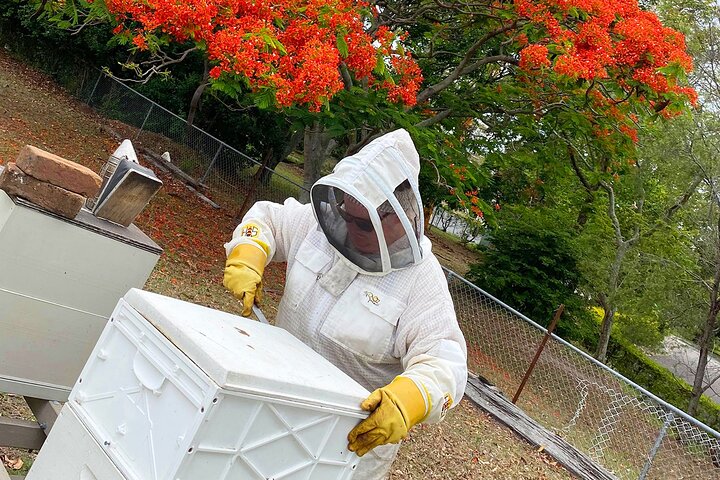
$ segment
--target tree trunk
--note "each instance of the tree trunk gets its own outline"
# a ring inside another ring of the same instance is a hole
[[[260,181],[262,185],[267,187],[272,177],[273,170],[282,162],[286,160],[289,155],[297,148],[304,135],[304,130],[299,130],[291,134],[288,140],[285,144],[282,149],[275,149],[274,154],[267,165],[268,168],[263,169],[262,173],[260,176]]]
[[[705,374],[708,361],[708,356],[711,349],[718,312],[718,304],[717,299],[713,303],[706,319],[698,345],[700,349],[699,357],[693,384],[691,397],[688,408],[687,413],[692,416],[696,415],[701,396],[706,389],[704,384],[705,380]]]
[[[607,359],[607,350],[610,338],[614,317],[616,312],[615,308],[608,305],[605,309],[601,327],[600,335],[595,356],[598,361],[605,363]]]
[[[187,123],[188,135],[192,130],[194,124],[194,120],[199,109],[201,97],[208,84],[205,80],[197,88],[192,97],[187,118]]]
[[[622,241],[618,231],[617,248],[608,281],[607,292],[601,296],[601,303],[604,309],[604,314],[601,329],[600,336],[595,354],[595,358],[605,364],[607,357],[607,348],[609,343],[614,316],[617,311],[617,303],[616,299],[620,282],[620,274],[624,258],[629,249],[637,240],[636,238],[626,241]]]
[[[432,219],[432,215],[434,210],[434,205],[430,204],[425,204],[424,206],[423,204],[424,224],[424,231],[427,232],[429,231],[431,219]]]
[[[712,287],[710,291],[709,308],[705,323],[698,341],[700,352],[694,379],[691,397],[688,407],[687,413],[693,417],[696,413],[702,393],[710,386],[704,386],[705,377],[705,373],[708,361],[708,357],[714,337],[718,313],[720,310],[720,299],[717,297],[720,292],[720,239],[719,237],[716,251],[715,270]],[[718,232],[720,235],[720,223],[718,226]]]
[[[588,220],[592,207],[594,201],[594,197],[592,194],[588,193],[584,202],[580,209],[576,222],[576,227],[578,231],[582,230],[585,226]]]
[[[325,128],[320,125],[319,122],[315,122],[312,126],[306,127],[304,135],[304,174],[303,185],[305,189],[301,194],[300,202],[305,203],[309,202],[309,188],[321,177],[321,169],[324,162],[327,145],[329,141]]]
[[[193,130],[194,120],[198,111],[199,111],[201,97],[205,89],[208,85],[209,71],[209,66],[207,61],[205,59],[203,77],[201,82],[196,89],[191,100],[187,117],[186,136],[189,139],[193,139],[191,134]]]

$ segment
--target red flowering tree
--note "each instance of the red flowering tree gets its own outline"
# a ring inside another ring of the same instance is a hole
[[[634,109],[658,112],[665,116],[671,116],[679,112],[688,102],[694,105],[698,95],[686,84],[685,76],[692,68],[692,60],[687,53],[683,34],[664,26],[654,13],[640,9],[636,0],[621,0],[607,1],[585,0],[532,2],[528,0],[515,0],[514,5],[519,16],[525,23],[515,38],[519,48],[520,68],[528,74],[537,77],[537,83],[546,89],[543,78],[573,80],[575,88],[585,95],[585,111],[594,115],[605,115],[615,122],[615,130],[637,142]],[[602,136],[608,134],[599,125],[596,134]]]
[[[672,117],[696,101],[695,92],[687,86],[685,76],[693,66],[681,34],[664,26],[653,13],[640,9],[636,0],[539,0],[428,2],[383,1],[380,23],[407,29],[426,81],[414,109],[423,115],[422,126],[441,124],[444,131],[453,131],[463,145],[452,158],[449,169],[442,160],[435,163],[446,179],[447,198],[455,198],[455,205],[486,219],[507,200],[537,206],[558,191],[550,188],[571,174],[580,180],[578,227],[582,228],[586,216],[582,207],[617,197],[617,183],[625,173],[635,170],[637,131],[658,116]],[[610,275],[602,296],[609,299],[596,356],[604,358],[617,300],[617,276]],[[620,241],[615,267],[622,261],[628,246]],[[482,158],[482,169],[465,160],[469,153]],[[469,178],[477,184],[456,185]],[[438,149],[437,144],[428,143],[428,149]],[[429,170],[429,179],[435,179],[435,172]],[[441,145],[443,155],[451,150]]]
[[[662,25],[655,14],[641,9],[636,0],[502,0],[439,2],[428,0],[413,2],[377,0],[377,25],[408,30],[409,44],[417,56],[425,81],[412,111],[420,116],[416,125],[423,127],[442,125],[442,132],[452,132],[463,148],[446,148],[433,141],[426,146],[439,151],[437,169],[455,180],[446,182],[467,209],[473,198],[463,193],[476,190],[477,184],[459,188],[459,176],[447,164],[461,165],[478,172],[466,159],[479,155],[487,160],[494,152],[508,158],[508,143],[525,146],[528,152],[537,151],[537,144],[559,141],[566,144],[564,158],[596,159],[589,170],[620,175],[632,160],[638,129],[643,122],[659,114],[670,118],[697,100],[684,78],[693,66],[681,34]],[[485,213],[494,210],[494,205],[487,201],[474,206]],[[586,162],[578,162],[578,170],[581,174]],[[465,175],[466,179],[478,180],[478,175]]]
[[[300,106],[316,112],[344,87],[343,75],[385,92],[390,101],[413,105],[422,79],[419,69],[408,52],[402,49],[400,38],[386,27],[375,29],[371,34],[365,31],[365,21],[369,11],[364,1],[350,0],[110,0],[104,1],[78,0],[72,7],[92,18],[108,18],[118,24],[114,31],[120,40],[131,44],[135,49],[155,54],[157,59],[163,60],[162,48],[170,43],[188,44],[205,52],[211,64],[210,77],[226,91],[238,90],[243,86],[260,95],[262,106]],[[141,72],[147,76],[158,71],[158,65]],[[69,8],[65,2],[58,2],[65,9]],[[177,59],[170,59],[163,64],[173,63]]]
[[[567,95],[578,89],[585,97],[580,104],[573,102],[577,111],[582,113],[580,125],[590,130],[592,142],[584,141],[567,128],[557,128],[568,145],[568,157],[589,198],[595,198],[600,191],[607,197],[609,220],[616,232],[614,255],[605,283],[594,286],[592,295],[605,310],[595,356],[604,362],[618,301],[622,267],[628,253],[639,241],[641,234],[623,235],[625,227],[616,213],[619,177],[624,173],[636,170],[634,145],[638,140],[637,127],[653,113],[671,117],[681,112],[686,103],[696,104],[697,93],[686,84],[685,76],[692,68],[692,60],[687,53],[683,35],[663,25],[654,13],[641,10],[634,0],[617,0],[610,2],[575,0],[568,2],[515,0],[515,5],[519,14],[528,21],[525,31],[519,37],[520,44],[526,44],[520,51],[520,66],[531,75],[533,71],[539,72],[534,82],[538,96],[547,95],[556,100],[561,97],[547,79],[566,78],[573,81]]]
[[[671,116],[694,99],[694,92],[684,85],[684,75],[692,66],[680,34],[663,26],[654,14],[640,9],[636,0],[457,0],[452,2],[379,0],[370,3],[348,0],[185,0],[119,0],[58,2],[47,1],[45,7],[88,12],[90,20],[104,16],[118,22],[117,38],[163,58],[163,47],[169,43],[186,43],[205,52],[212,65],[211,76],[216,87],[230,94],[249,88],[255,92],[259,107],[296,105],[315,113],[336,97],[332,113],[303,117],[301,121],[324,139],[305,138],[323,152],[329,136],[350,132],[347,153],[357,149],[371,137],[398,126],[424,128],[442,124],[440,136],[452,135],[451,147],[440,147],[435,134],[427,137],[429,152],[442,174],[454,175],[449,163],[459,164],[472,153],[476,143],[503,145],[502,129],[519,127],[545,133],[551,130],[576,145],[579,132],[615,155],[620,150],[631,152],[639,121],[649,112]],[[385,99],[411,108],[405,115],[385,109]],[[455,174],[455,192],[475,191],[475,185],[460,188]],[[476,141],[480,123],[490,127],[481,140]],[[402,45],[412,47],[416,61]],[[426,79],[422,89],[419,64]],[[408,31],[408,36],[400,38],[396,32]],[[371,93],[364,96],[357,88]],[[344,90],[350,95],[337,96]]]
[[[636,0],[538,0],[436,2],[428,0],[410,5],[405,1],[382,1],[379,11],[380,25],[409,29],[412,46],[418,55],[427,82],[418,95],[418,108],[429,114],[423,125],[455,119],[474,128],[466,119],[488,114],[490,122],[505,114],[516,115],[531,111],[537,117],[558,109],[579,111],[596,124],[598,137],[610,130],[634,139],[633,113],[660,112],[669,117],[696,99],[696,93],[686,85],[685,76],[692,68],[692,62],[685,50],[684,38],[679,32],[663,26],[655,14],[641,9]],[[605,116],[610,116],[611,123],[602,124]]]

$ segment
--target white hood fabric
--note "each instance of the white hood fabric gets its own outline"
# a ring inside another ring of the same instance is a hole
[[[355,155],[345,158],[337,164],[332,173],[318,180],[311,189],[311,201],[316,219],[336,251],[356,266],[360,273],[383,275],[421,262],[423,258],[423,247],[420,242],[423,237],[423,211],[418,186],[418,178],[420,167],[418,154],[408,133],[404,130],[397,130],[374,140]],[[353,212],[360,211],[363,217],[371,222],[373,232],[367,233],[359,231],[357,225],[348,224],[343,215],[348,204],[354,204]],[[372,236],[378,251],[364,252],[354,247],[353,235]],[[391,229],[403,235],[398,238],[389,238],[387,232]]]
[[[228,254],[240,243],[266,242],[270,252],[268,261],[287,262],[286,284],[276,318],[276,325],[289,331],[370,391],[388,384],[399,374],[412,379],[423,394],[427,410],[426,423],[439,422],[448,410],[462,399],[467,377],[466,344],[457,322],[445,275],[431,250],[431,242],[422,235],[405,238],[409,244],[414,238],[417,249],[406,267],[394,269],[388,262],[391,249],[386,252],[387,257],[380,256],[382,271],[368,271],[354,262],[349,249],[341,251],[331,243],[321,227],[311,204],[303,205],[291,198],[281,204],[260,201],[252,207],[225,246]],[[380,218],[371,214],[387,209],[387,202],[396,186],[408,180],[417,195],[418,156],[407,132],[400,130],[377,139],[356,155],[340,161],[333,173],[318,182],[319,188],[337,187],[351,195],[366,206],[376,231]],[[364,456],[353,478],[357,480],[380,480],[386,477],[397,451],[396,444],[377,448]]]

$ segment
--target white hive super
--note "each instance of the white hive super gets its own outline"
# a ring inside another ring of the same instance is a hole
[[[122,474],[81,422],[71,407],[67,403],[63,408],[35,462],[25,480],[125,480]]]
[[[321,356],[282,329],[182,301],[134,289],[120,301],[73,390],[68,405],[127,480],[197,480],[204,479],[349,480],[360,458],[347,450],[347,433],[367,414],[358,407],[368,392]]]

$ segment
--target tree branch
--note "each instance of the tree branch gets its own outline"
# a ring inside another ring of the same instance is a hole
[[[478,61],[471,65],[472,70],[465,71],[476,53],[487,41],[515,27],[518,23],[514,21],[488,33],[479,39],[469,48],[464,57],[447,77],[435,84],[426,88],[419,94],[417,99],[418,103],[422,103],[431,97],[449,86],[462,75],[475,70],[486,64],[496,62],[503,62],[517,64],[518,61],[515,58],[503,55],[487,57]]]
[[[181,63],[191,53],[198,50],[198,47],[193,47],[186,50],[178,57],[172,57],[159,50],[154,59],[137,64],[130,62],[122,65],[126,68],[133,70],[138,78],[121,78],[113,75],[113,77],[123,81],[145,84],[156,74],[166,74],[160,70],[170,65]],[[150,68],[146,70],[142,69],[149,64]]]
[[[609,199],[608,206],[608,214],[611,220],[615,234],[616,240],[616,244],[619,248],[625,241],[622,232],[619,220],[616,213],[614,188],[606,182],[601,180],[599,184],[608,194]]]
[[[676,200],[676,202],[667,209],[663,217],[665,221],[668,221],[681,207],[687,203],[692,196],[697,190],[697,188],[703,180],[703,175],[699,174],[695,176],[695,177],[684,193]]]
[[[351,77],[347,66],[345,62],[341,62],[339,68],[345,89],[347,92],[353,87],[353,82]]]
[[[720,380],[720,373],[718,373],[715,377],[709,380],[706,385],[700,388],[700,392],[704,393],[706,391],[711,387],[712,387],[715,382],[719,380]]]
[[[438,113],[432,117],[426,119],[414,125],[420,127],[428,127],[436,124],[449,117],[453,110],[451,109],[447,109]]]
[[[571,166],[586,190],[592,197],[594,193],[599,187],[598,185],[592,186],[589,182],[583,173],[578,166],[577,161],[574,150],[571,146],[568,146],[568,151],[571,162]]]

